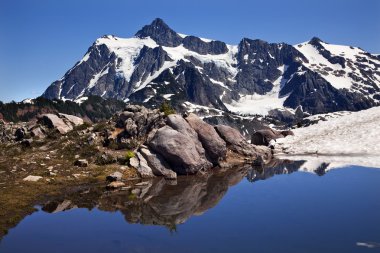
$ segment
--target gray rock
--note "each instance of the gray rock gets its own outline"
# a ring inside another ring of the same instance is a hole
[[[74,162],[74,166],[83,167],[87,167],[88,165],[88,161],[85,159],[79,159]]]
[[[75,116],[61,113],[57,114],[65,121],[66,121],[66,125],[68,121],[68,123],[69,123],[73,126],[78,126],[83,124],[84,123],[83,119]]]
[[[125,129],[126,133],[130,136],[136,136],[138,132],[137,130],[137,126],[133,120],[134,119],[130,118],[126,120],[124,124],[125,124]]]
[[[148,163],[144,157],[138,152],[136,153],[139,160],[139,165],[137,169],[139,173],[142,178],[151,178],[155,177],[154,173],[153,173],[152,169],[148,164]]]
[[[44,130],[39,126],[35,126],[37,127],[32,128],[30,131],[32,137],[35,137],[41,139],[45,138]]]
[[[275,140],[279,138],[282,138],[288,135],[294,135],[292,131],[288,130],[282,131],[277,131],[273,129],[265,129],[263,130],[259,130],[253,134],[251,140],[251,144],[257,145],[261,145],[268,146],[271,140]]]
[[[40,120],[40,124],[41,123],[45,125],[49,128],[54,128],[58,130],[61,134],[65,134],[70,131],[74,129],[73,128],[72,126],[67,124],[60,118],[57,115],[53,114],[44,114]]]
[[[18,141],[22,140],[26,136],[27,130],[25,128],[21,127],[21,128],[16,129],[15,134],[15,140]]]
[[[189,124],[181,115],[175,114],[170,114],[172,115],[168,115],[166,124],[168,125],[179,132],[192,138],[196,146],[198,152],[203,156],[205,153],[205,151],[203,147],[201,142],[199,141],[197,132],[192,128]]]
[[[147,145],[154,151],[159,154],[169,163],[171,168],[178,174],[184,175],[189,174],[193,174],[197,172],[202,169],[208,169],[212,167],[212,164],[208,162],[204,156],[198,152],[196,145],[193,138],[187,135],[181,133],[168,126],[166,126],[161,128],[157,131],[152,139]]]
[[[152,152],[148,149],[146,148],[142,148],[141,147],[140,152],[142,155],[146,160],[149,166],[152,170],[155,176],[163,176],[168,179],[175,179],[177,178],[177,174],[173,171],[171,169],[169,164],[163,159],[161,155]]]
[[[136,169],[138,169],[139,165],[139,161],[137,157],[133,157],[129,159],[129,163],[130,165],[131,166]]]
[[[114,189],[121,188],[125,186],[125,183],[119,181],[116,181],[112,182],[109,184],[107,186],[108,189]]]
[[[121,181],[121,180],[123,176],[123,174],[119,172],[115,172],[111,174],[106,177],[106,180],[109,181]]]
[[[214,165],[218,164],[218,162],[226,157],[227,150],[225,141],[219,136],[214,127],[210,125],[202,120],[197,116],[192,113],[185,119],[189,124],[195,131],[198,135],[199,139],[203,146],[206,151],[207,156]]]
[[[38,176],[28,175],[30,176],[28,176],[24,178],[23,177],[23,181],[35,182],[38,181],[44,177]]]
[[[103,165],[112,164],[117,162],[117,159],[114,157],[109,153],[102,153],[102,154],[97,156],[95,162],[95,163],[99,165]]]
[[[123,113],[122,111],[118,117],[122,125],[127,119],[128,119],[133,117],[134,113],[129,111],[123,111]]]
[[[284,109],[272,109],[274,110],[270,110],[268,113],[269,116],[282,122],[291,123],[296,119],[295,114],[288,110]]]
[[[301,105],[300,105],[296,108],[295,112],[295,116],[297,119],[301,119],[305,116],[304,115],[303,109]]]
[[[218,133],[225,141],[230,149],[239,154],[250,157],[250,158],[265,157],[263,158],[268,159],[271,157],[271,153],[269,148],[262,147],[262,148],[255,147],[254,145],[248,143],[245,138],[241,135],[239,131],[231,127],[223,125],[218,125],[214,127]]]

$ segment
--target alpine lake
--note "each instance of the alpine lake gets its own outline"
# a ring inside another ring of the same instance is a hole
[[[335,168],[324,162],[318,168],[310,171],[301,168],[305,161],[280,161],[265,167],[244,166],[236,169],[195,176],[181,176],[175,181],[167,181],[161,178],[147,181],[140,181],[132,186],[116,191],[107,191],[103,185],[78,185],[51,197],[42,198],[28,208],[33,210],[21,216],[18,223],[4,229],[0,243],[0,253],[29,252],[43,253],[78,252],[213,252],[303,252],[314,253],[343,252],[380,252],[380,169],[354,166]],[[3,220],[0,224],[8,224]]]

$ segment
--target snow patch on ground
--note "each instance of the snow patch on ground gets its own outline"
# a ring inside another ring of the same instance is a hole
[[[330,118],[326,121],[320,121],[316,124],[304,128],[300,128],[293,130],[295,135],[277,140],[276,151],[280,156],[285,156],[294,160],[303,158],[322,161],[335,163],[342,167],[346,165],[354,165],[374,167],[380,167],[380,107],[373,108],[348,114],[336,115]]]

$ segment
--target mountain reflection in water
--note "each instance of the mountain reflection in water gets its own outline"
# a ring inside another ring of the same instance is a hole
[[[100,210],[113,212],[120,211],[124,216],[127,222],[154,225],[163,225],[173,230],[177,224],[181,224],[185,222],[193,215],[200,215],[218,204],[230,187],[235,185],[245,178],[251,182],[267,179],[279,174],[287,174],[297,171],[305,161],[281,161],[277,160],[269,164],[264,167],[247,165],[236,169],[231,169],[224,171],[218,171],[200,176],[184,176],[180,177],[175,181],[158,178],[152,180],[144,181],[126,189],[119,191],[106,191],[102,188],[90,187],[75,192],[69,193],[43,204],[42,210],[51,213],[55,213],[75,208],[87,208],[91,210],[96,207]]]

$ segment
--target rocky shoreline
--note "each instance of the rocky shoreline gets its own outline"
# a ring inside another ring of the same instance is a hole
[[[123,111],[113,116],[110,120],[92,124],[87,123],[78,117],[61,113],[40,115],[35,121],[18,123],[0,123],[0,149],[1,155],[0,168],[6,175],[8,170],[13,174],[20,176],[17,180],[30,181],[59,181],[60,176],[67,178],[77,178],[94,177],[94,174],[106,177],[116,173],[115,180],[122,183],[113,183],[110,187],[123,187],[122,181],[132,178],[146,178],[163,177],[169,180],[176,179],[178,175],[185,175],[202,174],[217,168],[226,168],[241,164],[256,162],[262,164],[268,163],[272,157],[271,148],[250,144],[239,131],[231,127],[223,125],[210,125],[193,113],[181,115],[167,112],[157,109],[152,110],[139,105],[128,105]]]
[[[38,203],[61,195],[65,192],[88,186],[100,187],[105,191],[128,192],[133,195],[144,196],[143,191],[150,182],[161,181],[169,185],[175,185],[185,177],[203,178],[222,173],[231,175],[252,166],[264,171],[264,167],[273,163],[272,151],[269,147],[251,144],[236,129],[223,125],[210,125],[194,114],[179,115],[170,111],[148,109],[142,106],[129,105],[121,112],[115,115],[109,120],[91,124],[75,116],[64,114],[42,114],[35,121],[16,123],[0,122],[0,184],[1,194],[0,227],[4,228],[0,233],[0,238],[12,227],[16,225],[23,217],[35,211],[34,206]],[[272,138],[263,131],[262,136]]]

